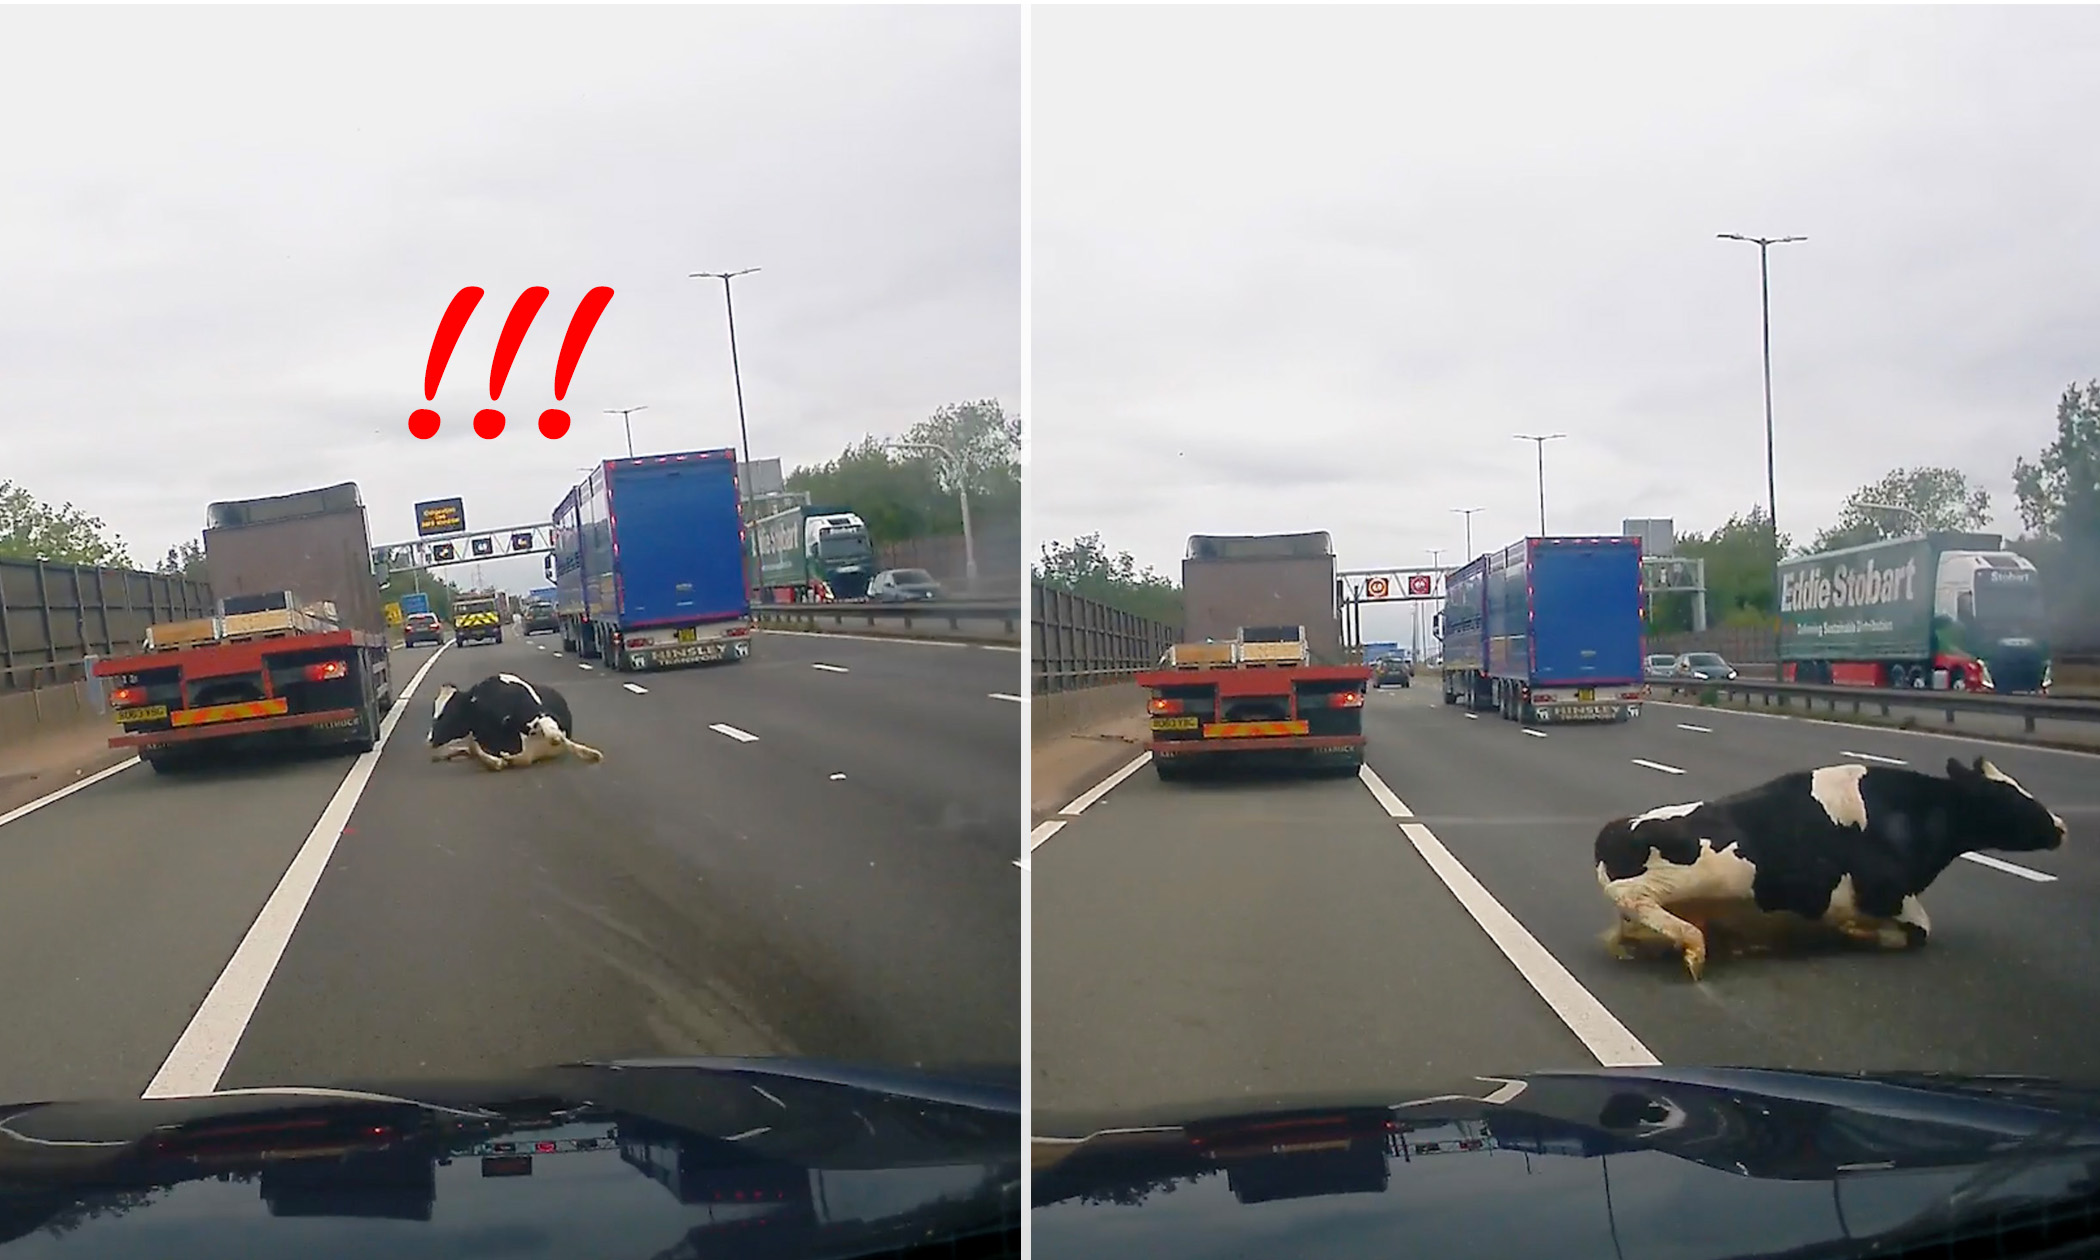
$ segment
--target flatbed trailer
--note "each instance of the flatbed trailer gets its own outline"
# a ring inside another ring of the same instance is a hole
[[[1148,746],[1158,777],[1171,781],[1197,765],[1215,765],[1218,757],[1268,758],[1306,762],[1341,773],[1355,773],[1364,763],[1363,705],[1372,670],[1364,665],[1250,661],[1236,658],[1243,644],[1179,644],[1161,668],[1137,674],[1134,682],[1151,693],[1147,705],[1151,730]]]
[[[159,773],[180,768],[208,753],[261,744],[338,744],[357,754],[375,747],[382,719],[392,704],[385,636],[357,629],[332,629],[223,634],[209,640],[97,661],[93,673],[106,686],[108,704],[123,733],[109,739],[110,748],[132,748]]]

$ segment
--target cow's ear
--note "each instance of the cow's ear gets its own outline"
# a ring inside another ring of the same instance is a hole
[[[1973,769],[1955,757],[1950,757],[1947,765],[1948,775],[1950,779],[1959,781],[1965,778],[1974,778],[1980,776],[1980,770]]]

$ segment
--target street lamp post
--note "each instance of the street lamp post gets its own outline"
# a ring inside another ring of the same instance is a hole
[[[1925,519],[1922,513],[1913,508],[1898,504],[1869,501],[1860,501],[1856,506],[1872,509],[1903,514],[1911,518],[1920,532],[1924,532],[1926,527]]]
[[[966,581],[973,591],[978,583],[978,572],[965,472],[959,457],[947,447],[931,443],[894,441],[888,445],[900,449],[914,449],[932,453],[941,457],[944,469],[954,484],[958,493],[965,550]]]
[[[607,414],[622,414],[626,435],[627,449],[629,458],[633,458],[635,453],[632,438],[630,417],[632,412],[647,409],[647,405],[626,408],[610,408],[604,409]]]
[[[689,278],[715,278],[723,283],[730,346],[744,464],[749,468],[751,457],[743,396],[741,388],[740,368],[735,331],[731,282],[735,278],[756,272],[761,269],[757,267],[728,272],[709,272],[689,273]],[[748,486],[744,496],[749,497]]]
[[[1772,406],[1768,250],[1771,245],[1806,241],[1807,237],[1797,236],[1766,238],[1723,232],[1717,238],[1755,244],[1759,247],[1763,341],[1763,376],[1767,448],[1768,524],[1770,529],[1774,583],[1775,641],[1775,663],[1778,659],[1781,633],[1778,613],[1780,582],[1778,567],[1781,559],[1776,517],[1776,478],[1774,456],[1774,432]]]
[[[1468,562],[1476,556],[1473,550],[1471,530],[1471,516],[1484,509],[1477,508],[1455,508],[1450,510],[1463,516],[1465,524],[1465,552]]]
[[[1534,435],[1526,434],[1512,435],[1518,440],[1529,440],[1535,443],[1538,454],[1539,531],[1541,536],[1545,536],[1547,531],[1543,468],[1543,447],[1546,442],[1566,438],[1565,434],[1555,433],[1546,435]]]

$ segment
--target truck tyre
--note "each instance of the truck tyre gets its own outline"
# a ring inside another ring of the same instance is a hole
[[[140,753],[140,758],[148,764],[156,774],[165,775],[180,773],[189,763],[177,752],[166,749]]]
[[[1186,769],[1177,760],[1161,758],[1155,755],[1152,761],[1158,780],[1162,782],[1175,782],[1186,779]]]

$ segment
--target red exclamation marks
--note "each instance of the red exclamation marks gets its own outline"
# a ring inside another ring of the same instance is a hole
[[[554,387],[556,401],[564,400],[578,361],[598,320],[614,295],[614,289],[599,285],[588,292],[572,317],[559,354]],[[562,437],[571,425],[571,417],[563,409],[551,408],[541,414],[538,424],[543,436],[552,439]]]
[[[500,333],[490,373],[490,403],[499,402],[505,383],[524,338],[550,290],[534,285],[519,295]],[[469,285],[457,292],[440,320],[426,367],[425,401],[432,401],[464,327],[485,292],[481,288]],[[558,358],[555,385],[556,401],[564,400],[579,359],[599,319],[615,293],[611,287],[601,286],[589,290],[570,322]],[[507,422],[503,412],[492,406],[476,412],[473,429],[486,440],[501,435]],[[433,438],[441,426],[438,412],[424,407],[413,412],[408,423],[412,434],[419,439]],[[539,430],[550,439],[565,436],[572,419],[560,408],[550,408],[540,415]]]
[[[425,384],[426,401],[433,401],[447,365],[468,320],[484,294],[484,290],[473,285],[463,288],[455,295],[441,318],[427,362]],[[425,407],[412,413],[409,423],[411,434],[420,439],[430,439],[438,432],[441,420],[438,412]]]

